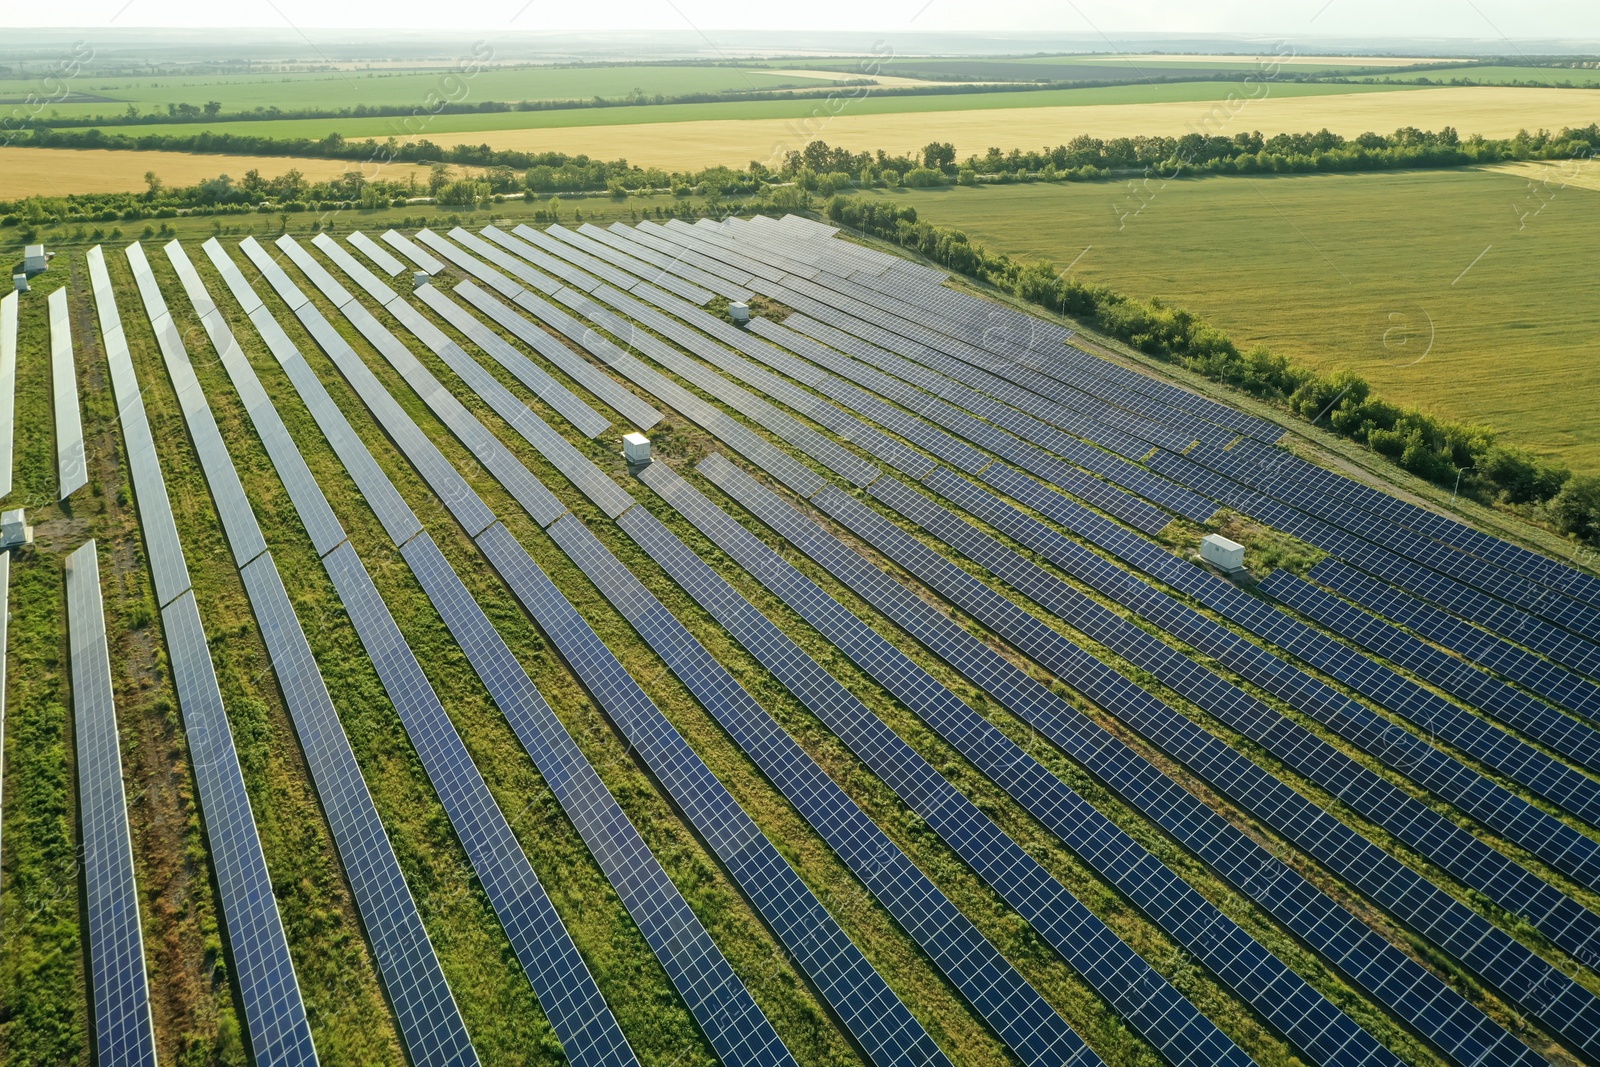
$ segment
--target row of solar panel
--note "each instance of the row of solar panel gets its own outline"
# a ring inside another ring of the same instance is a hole
[[[568,520],[563,519],[561,525],[563,525],[567,524],[569,520]]]
[[[97,245],[88,255],[88,264],[143,533],[154,580],[205,830],[252,1050],[258,1064],[299,1064],[316,1063],[308,1024],[206,640],[143,403],[103,254]],[[133,271],[142,293],[155,287],[147,269]]]
[[[1069,754],[1283,922],[1337,968],[1461,1062],[1531,1062],[1531,1053],[1432,975],[1405,956],[1288,866],[1044,685],[907,588],[899,584],[719,455],[702,460],[699,471],[927,648]]]
[[[308,530],[327,530],[325,536],[313,536],[324,566],[512,946],[569,1059],[586,1067],[619,1067],[637,1062],[575,945],[439,699],[315,481],[248,360],[232,348],[224,353],[224,364]],[[305,360],[281,330],[261,335],[370,506],[380,515],[396,546],[431,541]],[[205,248],[242,304],[260,303],[215,238]]]
[[[1578,635],[1556,628],[1520,609],[1464,585],[1361,538],[1336,529],[1298,509],[1249,488],[1184,457],[1159,452],[1148,461],[1151,467],[1237,510],[1313,544],[1345,562],[1438,605],[1489,630],[1592,677],[1600,677],[1600,647]]]
[[[724,1062],[755,1065],[793,1062],[774,1031],[627,818],[477,604],[429,540],[418,537],[401,548],[407,562],[610,881]],[[583,669],[600,661],[598,639],[458,473],[404,413],[322,315],[279,270],[262,270],[287,301],[298,303],[296,313],[445,504],[469,530],[486,556],[604,706],[614,694]],[[295,258],[321,290],[391,359],[398,359],[404,347],[366,313],[348,294],[300,251]],[[487,432],[434,382],[430,387],[419,364],[409,378],[440,415],[490,459],[499,453],[479,437]],[[535,480],[520,485],[548,522],[565,511],[544,512],[548,491]],[[247,240],[245,250],[259,266],[272,261],[260,247]],[[486,515],[493,525],[477,526]]]
[[[1548,557],[1477,530],[1454,519],[1403,500],[1321,468],[1295,456],[1251,442],[1240,442],[1236,449],[1242,458],[1253,458],[1262,468],[1283,463],[1298,481],[1316,485],[1335,499],[1397,522],[1418,533],[1432,537],[1442,543],[1496,563],[1516,573],[1530,577],[1594,607],[1600,607],[1600,580]]]
[[[1172,424],[1194,424],[1204,440],[1215,433],[1218,426],[1272,440],[1281,435],[1281,428],[1163,382],[1113,365],[1050,338],[1039,348],[1017,343],[1006,331],[983,330],[969,345],[959,340],[953,349],[920,321],[919,308],[883,298],[862,302],[860,288],[834,272],[822,271],[809,277],[818,287],[810,292],[838,309],[888,324],[897,334],[1007,369],[1020,364],[1107,401]],[[725,227],[735,246],[757,254],[767,247],[766,234],[743,242],[739,239],[761,227],[740,220]],[[710,228],[701,224],[683,230],[705,230]],[[862,313],[873,306],[880,314]],[[832,291],[823,295],[822,286]]]

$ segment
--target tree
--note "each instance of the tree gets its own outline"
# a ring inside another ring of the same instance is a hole
[[[148,195],[151,199],[158,195],[163,191],[164,185],[162,180],[153,170],[145,172],[144,179],[148,188]]]
[[[1600,476],[1575,476],[1570,478],[1547,506],[1546,510],[1553,525],[1562,533],[1584,540],[1600,540]]]
[[[933,142],[923,148],[923,167],[930,169],[941,169],[955,165],[956,151],[954,144],[949,143]]]
[[[428,183],[429,195],[437,197],[445,187],[449,185],[452,180],[452,168],[448,164],[441,162],[434,162],[430,167]]]
[[[218,116],[222,109],[222,104],[217,101],[208,101],[203,108],[204,114],[209,118],[214,118]]]

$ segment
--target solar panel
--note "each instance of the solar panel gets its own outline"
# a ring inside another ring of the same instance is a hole
[[[711,699],[705,706],[914,939],[1026,1064],[1095,1063],[1098,1059],[1054,1011],[934,885],[787,733],[754,701],[734,688],[725,699]],[[686,589],[716,586],[722,581],[643,508],[634,508],[618,524]],[[726,673],[707,664],[703,673],[714,679]],[[700,669],[690,665],[685,672],[700,677]]]
[[[80,820],[82,831],[82,863],[94,1036],[98,1062],[156,1067],[154,1030],[129,827],[95,543],[91,540],[65,557]]]
[[[102,334],[137,505],[159,606],[164,607],[190,586],[189,578],[141,395],[100,247],[96,246],[86,255],[102,327]]]
[[[13,453],[15,410],[15,391],[18,321],[18,294],[13,292],[0,297],[0,499],[9,494],[13,484]]]
[[[711,257],[702,254],[685,245],[666,240],[663,236],[651,232],[642,226],[635,228],[619,222],[611,225],[607,231],[624,240],[631,251],[635,248],[647,249],[667,258],[669,264],[682,263],[702,271],[708,275],[742,287],[752,279],[751,274]],[[746,299],[751,293],[746,289]]]
[[[1365,612],[1359,610],[1291,574],[1279,571],[1270,575],[1258,587],[1267,594],[1375,654],[1382,655],[1460,699],[1512,725],[1555,750],[1592,769],[1600,769],[1600,735],[1568,717]],[[1525,779],[1556,771],[1527,769],[1515,777],[1552,800],[1594,822],[1595,810],[1581,811],[1594,803],[1595,782],[1576,774],[1570,784],[1554,778],[1537,786]],[[1503,737],[1474,717],[1466,715],[1461,727],[1438,733],[1470,750],[1461,735],[1468,729],[1506,745]],[[1524,762],[1532,763],[1544,759],[1541,754],[1529,752]]]
[[[1171,871],[942,684],[762,542],[670,472],[652,481],[700,530],[928,724],[1165,929],[1319,1062],[1400,1062]]]
[[[359,231],[354,231],[345,238],[351,245],[359,250],[390,277],[397,276],[405,270],[404,264],[365,234]]]
[[[163,358],[190,432],[190,436],[199,459],[208,472],[208,486],[237,565],[241,566],[266,551],[266,545],[249,503],[228,455],[226,446],[210,414],[187,352],[158,288],[141,291]],[[145,261],[141,250],[134,256],[135,245],[130,247],[129,260]]]
[[[1541,1059],[1430,973],[1365,926],[1290,867],[1021,668],[793,508],[715,452],[697,466],[700,472],[910,635],[1090,770],[1098,779],[1167,830],[1237,888],[1252,897],[1347,976],[1463,1062],[1483,1060],[1534,1065]]]
[[[454,227],[449,234],[452,239],[478,256],[511,275],[517,281],[499,284],[492,270],[482,275],[484,279],[505,295],[514,297],[523,284],[543,293],[550,294],[559,290],[564,282],[581,286],[597,285],[595,280],[533,249],[527,249],[526,244],[490,226],[485,232],[493,237],[497,243],[510,244],[524,257],[520,259],[461,227]],[[470,259],[438,235],[426,230],[419,233],[419,238],[461,267]],[[522,259],[530,259],[558,276],[560,281],[532,268]],[[478,270],[485,270],[480,264]]]
[[[460,475],[416,425],[339,334],[316,309],[308,304],[297,312],[302,322],[339,369],[386,432],[419,471],[437,496],[471,535],[494,523],[494,516]],[[294,373],[293,360],[284,369]],[[249,255],[252,250],[247,241],[243,246]],[[256,254],[251,259],[260,265]]]
[[[559,295],[564,303],[684,379],[749,418],[855,484],[866,485],[880,474],[879,468],[725,378],[575,292],[568,290]],[[713,345],[686,329],[648,311],[615,290],[602,286],[600,290],[614,307],[627,305],[653,328],[708,359]]]
[[[464,282],[455,287],[454,292],[555,365],[569,377],[641,430],[647,429],[660,420],[661,414],[559,341],[470,282]]]
[[[1593,721],[1600,720],[1600,687],[1548,661],[1487,632],[1467,624],[1387,584],[1369,578],[1333,559],[1326,559],[1309,572],[1310,577],[1352,601],[1484,666]]]
[[[351,545],[343,540],[323,553],[325,568],[390,697],[480,881],[568,1057],[582,1067],[624,1067],[637,1062],[592,977],[480,774]],[[305,372],[290,379],[314,413],[368,503],[389,499],[404,517],[385,523],[398,544],[414,540],[433,544],[397,492],[297,353],[288,353],[291,362]],[[247,361],[224,361],[264,440],[281,420]],[[308,528],[323,525],[309,517],[323,511],[337,529],[324,494],[313,479],[285,478],[293,503]],[[252,404],[248,397],[258,394],[264,402]]]
[[[391,229],[382,234],[382,240],[398,251],[408,259],[420,270],[432,275],[436,275],[445,269],[444,264],[425,251],[409,238]]]
[[[619,1067],[637,1062],[593,978],[530,864],[500,806],[493,798],[448,715],[350,544],[343,544],[325,559],[327,569],[433,786],[569,1060],[585,1067]],[[407,543],[412,557],[430,556],[434,567],[448,567],[426,532]]]
[[[334,838],[410,1061],[421,1064],[470,1066],[479,1062],[458,1009],[312,654],[270,554],[264,554],[242,569],[242,578]]]
[[[1432,746],[1378,716],[1309,675],[1177,601],[948,470],[940,470],[925,480],[928,486],[1109,597],[1289,703],[1424,786],[1506,831],[1509,836],[1577,872],[1586,872],[1595,859],[1578,835]],[[1600,811],[1600,792],[1583,777],[1421,687],[1217,580],[1195,590],[1209,605],[1252,632],[1385,705],[1429,732],[1460,747],[1592,821]],[[1263,705],[1253,705],[1259,723],[1270,723],[1273,713]],[[1192,591],[1198,584],[1177,579]]]
[[[615,704],[613,718],[682,811],[717,855],[791,955],[877,1066],[950,1064],[933,1040],[755,823],[643,691],[633,685],[628,702]],[[568,515],[549,528],[550,535],[705,706],[721,719],[732,713],[724,705],[744,703],[746,715],[765,713],[677,619],[600,543],[575,515]]]
[[[1394,521],[1331,499],[1318,478],[1311,484],[1296,477],[1302,467],[1261,466],[1246,457],[1214,449],[1197,449],[1189,457],[1252,489],[1276,499],[1320,520],[1311,527],[1317,532],[1341,530],[1448,577],[1466,586],[1495,596],[1534,615],[1593,640],[1600,640],[1600,611],[1536,581],[1413,532]]]
[[[649,282],[662,283],[662,278],[682,278],[684,285],[734,301],[747,301],[754,293],[697,267],[690,266],[690,262],[627,240],[626,234],[601,229],[590,222],[584,222],[577,233],[599,246],[604,246],[624,257],[615,262],[633,261],[641,266],[628,268]],[[548,232],[565,241],[572,232],[562,226],[551,226]],[[685,299],[696,299],[686,293],[677,293]]]
[[[326,255],[353,281],[375,301],[383,305],[397,298],[398,294],[357,260],[327,233],[318,233],[312,237],[312,243]]]
[[[52,358],[52,376],[59,484],[58,499],[63,500],[87,483],[87,472],[69,313],[67,302],[67,289],[63,287],[50,294],[48,301]]]
[[[309,1027],[216,678],[193,594],[187,590],[160,610],[170,658],[213,869],[251,1047],[256,1063],[287,1066],[317,1063]]]
[[[401,549],[417,577],[618,894],[722,1061],[732,1067],[768,1067],[795,1062],[771,1025],[633,826],[453,571],[417,548],[420,538]],[[476,537],[478,546],[602,707],[617,715],[636,686],[586,623],[510,533],[498,523]]]
[[[552,408],[561,414],[588,438],[597,437],[608,429],[611,423],[498,335],[484,326],[466,311],[429,285],[417,289],[417,296],[422,302],[518,379],[522,384]]]
[[[1262,746],[1466,882],[1547,931],[1552,938],[1580,952],[1600,928],[1600,919],[1429,807],[1399,790],[1325,741],[1196,662],[1190,656],[1161,641],[897,480],[885,477],[868,491],[954,550],[974,560],[1052,614],[1154,676]],[[1186,609],[1149,613],[1146,617],[1219,654],[1226,646],[1208,641],[1201,628],[1185,625],[1194,614]],[[1389,764],[1403,773],[1429,766],[1423,742],[1412,737],[1413,745],[1398,749]],[[1518,815],[1516,798],[1506,793],[1510,819],[1495,809],[1482,814],[1485,822],[1506,824]],[[1286,669],[1269,681],[1289,693],[1293,671]],[[1570,858],[1581,871],[1589,862],[1580,844]],[[1553,838],[1528,834],[1526,844],[1540,850]],[[1260,684],[1267,675],[1252,668],[1250,676]],[[1437,777],[1429,777],[1426,784],[1439,788]]]

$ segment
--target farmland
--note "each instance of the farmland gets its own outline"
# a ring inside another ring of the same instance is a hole
[[[61,196],[70,193],[120,192],[145,186],[145,174],[154,172],[167,186],[190,185],[225,173],[237,179],[254,169],[270,179],[297,169],[313,182],[335,178],[352,166],[344,161],[298,157],[96,150],[60,150],[11,147],[0,150],[0,158],[6,166],[6,189],[10,196]],[[413,175],[425,182],[427,167],[397,163],[384,166],[384,177],[403,182]]]
[[[1600,389],[1593,353],[1592,313],[1600,288],[1592,274],[1570,270],[1600,209],[1600,193],[1554,178],[1540,190],[1553,195],[1535,215],[1526,171],[1513,174],[1487,172],[1345,175],[1176,181],[1130,190],[1127,185],[995,187],[895,194],[932,222],[959,227],[995,248],[1072,265],[1075,276],[1142,297],[1156,296],[1205,315],[1245,343],[1261,344],[1324,368],[1354,367],[1389,398],[1468,421],[1486,421],[1540,451],[1584,469],[1600,469],[1600,417],[1590,400]]]

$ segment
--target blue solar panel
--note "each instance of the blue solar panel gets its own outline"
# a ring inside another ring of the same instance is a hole
[[[63,500],[87,483],[87,472],[69,313],[67,303],[67,289],[63,287],[50,294],[48,301],[50,325],[53,405],[57,447],[58,479],[58,499]]]
[[[95,542],[91,540],[67,556],[65,563],[82,848],[82,862],[94,1037],[98,1063],[155,1067],[156,1058],[150,996],[131,843]]]
[[[689,820],[694,824],[792,956],[878,1067],[950,1064],[944,1054],[769,840],[643,691],[636,688],[630,701],[611,704],[613,718]],[[576,516],[568,515],[548,529],[551,536],[719,721],[734,715],[763,715],[763,710],[672,614],[601,544]]]
[[[682,272],[664,270],[665,262],[651,262],[666,258],[650,252],[651,260],[639,255],[642,249],[631,250],[607,231],[586,224],[578,232],[553,224],[545,233],[588,255],[618,267],[630,275],[668,290],[681,297],[703,305],[719,294],[731,300],[746,300],[750,294],[739,290],[690,267],[683,268]],[[704,281],[712,282],[713,286],[702,285]]]
[[[479,879],[570,1061],[583,1067],[624,1067],[637,1062],[591,975],[440,702],[350,544],[345,541],[324,555],[324,566],[406,730]],[[291,361],[306,373],[290,377],[368,502],[389,500],[405,514],[386,525],[398,543],[432,543],[387,478],[297,353]],[[284,479],[296,508],[302,516],[329,510],[326,498],[314,480]],[[247,361],[227,365],[242,396],[264,391]],[[248,407],[262,437],[268,437],[267,424],[282,422],[269,400]]]
[[[464,1065],[478,1062],[452,995],[299,622],[243,492],[234,467],[180,341],[162,347],[175,389],[189,399],[183,405],[185,419],[198,451],[203,475],[217,500],[230,543],[263,546],[240,565],[241,577],[331,830],[410,1058],[419,1065]],[[237,503],[228,505],[229,493],[237,493]]]
[[[417,298],[510,372],[526,387],[588,437],[597,437],[608,429],[611,423],[507,342],[430,285],[417,290]]]
[[[1098,1063],[1098,1058],[942,893],[780,726],[754,700],[736,695],[708,703],[710,711],[911,936],[988,1021],[1024,1064]],[[699,598],[727,586],[645,509],[635,507],[618,522],[676,580]]]
[[[979,563],[1056,616],[1159,679],[1264,747],[1465,881],[1531,921],[1573,951],[1584,951],[1600,929],[1600,919],[1436,812],[1344,755],[1341,751],[1145,631],[1004,546],[954,514],[896,480],[885,477],[868,491],[955,550]],[[1172,608],[1146,616],[1194,641],[1202,639],[1199,629],[1186,626],[1184,613],[1195,614],[1169,600]],[[1393,761],[1402,772],[1426,764],[1418,747],[1406,747]],[[1534,849],[1551,839],[1529,836],[1527,844]],[[1274,683],[1292,681],[1293,670],[1284,670]],[[1587,866],[1581,848],[1573,857]],[[1564,825],[1543,816],[1575,838]]]
[[[455,293],[551,362],[578,384],[622,415],[641,430],[647,429],[661,419],[661,414],[558,340],[470,282],[463,282],[454,288]]]
[[[159,606],[165,606],[190,586],[189,578],[135,372],[99,245],[89,251],[87,261],[95,293],[102,334],[127,455],[131,479]]]
[[[1444,690],[1514,726],[1552,748],[1594,770],[1600,770],[1600,737],[1595,731],[1363,611],[1284,571],[1271,574],[1258,588],[1364,648],[1400,664]],[[1514,777],[1593,823],[1596,782],[1579,775],[1570,783],[1554,777],[1538,785],[1526,779],[1538,776],[1532,768]],[[1508,743],[1475,718],[1467,715],[1465,725],[1508,748]],[[1543,767],[1536,753],[1523,759],[1537,767]],[[1439,734],[1459,743],[1460,730]]]
[[[1512,680],[1594,722],[1600,719],[1600,687],[1557,665],[1478,628],[1469,625],[1389,585],[1367,577],[1329,558],[1310,571],[1310,577],[1362,606]]]
[[[925,481],[938,492],[1148,620],[1285,700],[1434,792],[1461,805],[1531,849],[1585,877],[1597,861],[1594,848],[1572,830],[1479,776],[1476,772],[1254,644],[1247,641],[949,471],[940,470]],[[1396,711],[1591,820],[1600,812],[1600,795],[1587,779],[1419,686],[1238,591],[1228,591],[1219,580],[1200,592],[1210,605],[1247,628]],[[1249,712],[1232,711],[1230,722],[1253,717],[1252,736],[1271,731],[1274,712],[1256,703]],[[1212,702],[1221,701],[1220,690],[1193,670],[1190,694],[1202,683],[1212,688]]]
[[[539,770],[611,882],[722,1061],[732,1067],[795,1064],[777,1034],[628,819],[455,574],[439,559],[420,554],[410,543],[403,554]],[[477,537],[478,546],[602,707],[617,717],[638,688],[609,651],[512,535],[497,523]]]
[[[187,590],[160,611],[171,662],[213,870],[218,885],[223,922],[228,938],[253,1058],[257,1064],[301,1067],[318,1062],[277,906],[194,596]]]
[[[1600,1048],[1600,1001],[1528,950],[1232,749],[946,558],[850,496],[832,487],[813,497],[813,503],[1101,707],[1106,708],[1310,854],[1334,866],[1344,877],[1499,987],[1543,1021],[1575,1041]]]
[[[1191,459],[1321,520],[1311,528],[1320,531],[1330,527],[1346,531],[1395,555],[1411,560],[1467,586],[1493,595],[1524,610],[1593,641],[1600,641],[1600,610],[1531,579],[1411,531],[1394,520],[1375,515],[1330,497],[1320,478],[1303,480],[1304,461],[1283,463],[1269,450],[1264,462],[1256,460],[1256,453],[1227,452],[1213,448],[1199,448],[1189,455]]]
[[[882,612],[898,626],[1063,749],[1269,911],[1341,971],[1462,1062],[1540,1063],[1541,1058],[1506,1033],[1458,994],[1346,912],[1294,870],[1166,776],[1152,764],[976,636],[872,564],[719,455],[712,454],[697,469],[777,532]]]
[[[1580,636],[1559,629],[1525,611],[1458,582],[1355,535],[1338,530],[1296,508],[1258,492],[1180,456],[1160,452],[1149,461],[1153,467],[1235,509],[1324,549],[1339,559],[1398,586],[1479,625],[1593,677],[1600,677],[1600,646]]]
[[[649,480],[697,527],[938,732],[1181,943],[1320,1063],[1399,1061],[1161,863],[996,728],[875,631],[669,471]],[[650,472],[667,471],[659,464],[651,464]]]
[[[1249,1059],[1011,839],[835,679],[794,644],[775,624],[743,602],[708,599],[701,604],[844,742],[990,884],[1140,1032],[1175,1063],[1248,1063]]]

